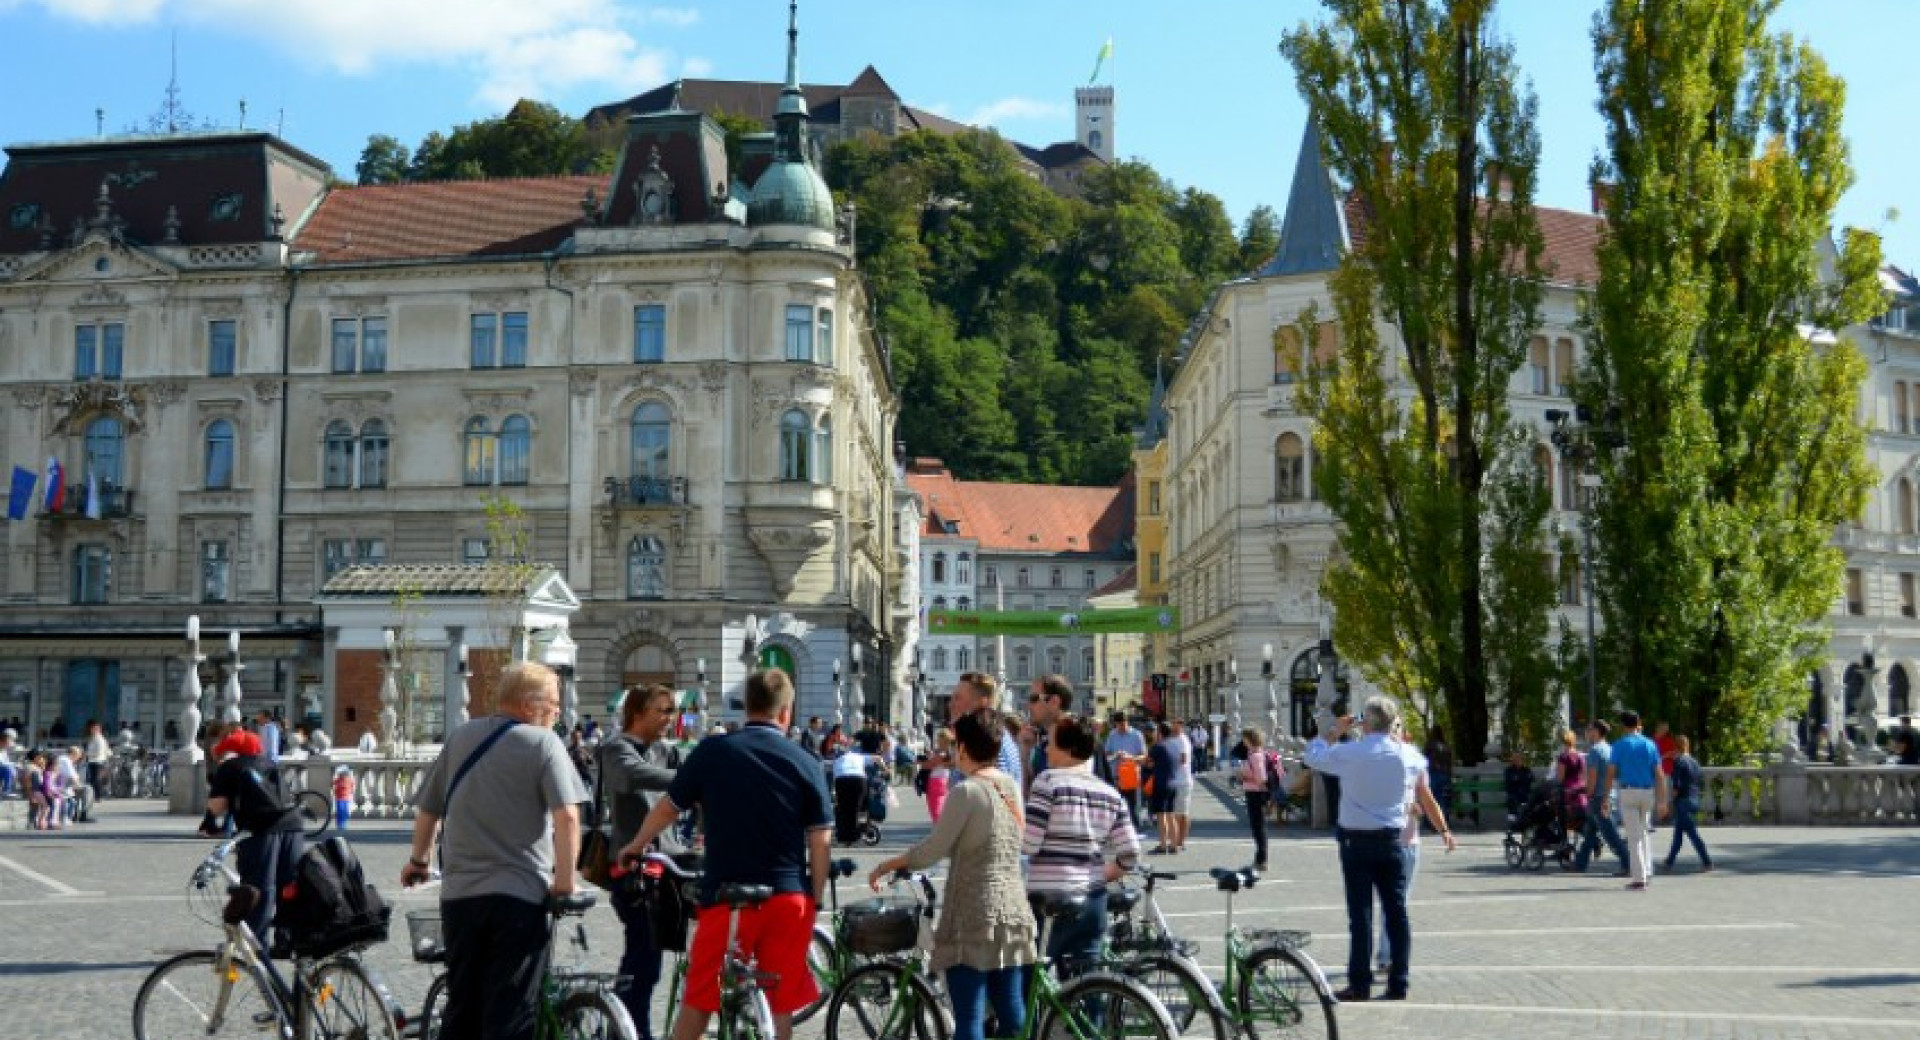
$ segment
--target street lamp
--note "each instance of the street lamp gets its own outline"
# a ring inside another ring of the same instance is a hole
[[[469,656],[469,645],[464,640],[457,644],[457,672],[460,682],[459,698],[455,715],[451,725],[446,728],[449,733],[454,729],[469,722],[471,701],[470,687],[471,666]]]
[[[1545,418],[1552,428],[1550,436],[1565,466],[1576,467],[1581,476],[1579,485],[1583,493],[1567,505],[1580,513],[1582,537],[1582,578],[1586,617],[1588,717],[1589,724],[1598,719],[1595,634],[1595,610],[1592,577],[1593,568],[1592,519],[1589,501],[1599,488],[1599,479],[1592,469],[1600,451],[1613,451],[1625,446],[1625,438],[1619,427],[1620,408],[1611,405],[1602,419],[1595,421],[1587,406],[1580,405],[1572,413],[1558,409],[1546,410]]]
[[[562,628],[557,630],[549,642],[544,655],[544,663],[558,674],[561,680],[561,727],[563,733],[570,733],[577,721],[578,697],[575,679],[578,647],[568,634],[566,629]]]
[[[398,701],[397,674],[400,668],[397,635],[393,628],[383,629],[382,683],[379,694],[381,708],[378,717],[382,753],[390,758],[397,757],[395,741],[398,724],[397,705]]]
[[[1277,747],[1279,741],[1278,714],[1279,716],[1277,689],[1274,665],[1274,645],[1269,642],[1262,645],[1262,675],[1267,690],[1269,727],[1267,736],[1270,745]]]
[[[844,733],[846,723],[845,714],[845,700],[842,679],[842,662],[838,657],[832,660],[832,677],[835,699],[835,720],[837,725],[841,726]]]
[[[849,702],[850,706],[858,706],[859,714],[863,716],[867,714],[867,709],[863,678],[862,649],[861,644],[850,640],[850,652],[852,663],[852,676]]]
[[[241,704],[242,692],[240,675],[244,668],[240,658],[241,637],[237,629],[229,632],[228,644],[229,648],[228,674],[224,698],[223,721],[230,724],[239,724],[242,720]]]
[[[699,701],[699,708],[698,715],[700,727],[700,735],[704,736],[706,728],[708,707],[710,699],[705,657],[696,658],[696,684]]]

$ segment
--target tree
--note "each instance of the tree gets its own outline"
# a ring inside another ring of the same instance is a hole
[[[1340,645],[1366,672],[1404,696],[1422,698],[1465,762],[1478,762],[1489,735],[1492,701],[1545,654],[1532,636],[1488,640],[1489,618],[1501,626],[1547,612],[1552,588],[1521,573],[1539,567],[1543,491],[1532,476],[1507,408],[1508,387],[1539,317],[1541,238],[1532,203],[1538,155],[1534,98],[1519,88],[1511,47],[1493,36],[1492,0],[1323,0],[1330,18],[1289,32],[1281,45],[1322,132],[1328,163],[1367,208],[1367,231],[1344,258],[1330,285],[1338,336],[1337,357],[1312,367],[1300,390],[1301,408],[1316,420],[1317,483],[1341,528],[1342,559],[1328,569],[1323,590],[1337,609]],[[1289,334],[1319,344],[1318,314],[1310,310]],[[1381,320],[1396,332],[1394,343],[1379,336]]]
[[[1593,36],[1607,146],[1593,176],[1613,183],[1588,334],[1592,352],[1576,393],[1597,414],[1616,415],[1626,446],[1597,460],[1605,492],[1597,506],[1597,592],[1606,623],[1602,656],[1626,703],[1673,722],[1715,761],[1733,762],[1763,747],[1771,724],[1804,700],[1811,653],[1827,643],[1821,624],[1841,577],[1843,554],[1831,543],[1834,529],[1857,518],[1873,481],[1856,412],[1865,363],[1848,344],[1806,330],[1844,328],[1880,310],[1877,239],[1855,231],[1829,249],[1830,215],[1853,178],[1840,125],[1845,89],[1813,49],[1767,29],[1778,0],[1609,0],[1596,20]]]
[[[356,182],[361,185],[394,184],[408,179],[410,163],[410,152],[397,138],[383,134],[371,135],[356,167]]]
[[[1251,211],[1242,225],[1239,238],[1239,249],[1236,267],[1239,273],[1246,274],[1256,271],[1268,262],[1277,252],[1280,238],[1280,218],[1270,206],[1260,204]]]

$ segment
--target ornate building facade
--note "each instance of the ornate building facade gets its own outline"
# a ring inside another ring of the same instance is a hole
[[[893,437],[897,400],[845,224],[801,142],[806,106],[797,85],[797,35],[791,32],[788,71],[767,150],[730,170],[719,126],[695,112],[633,118],[614,175],[331,188],[325,165],[265,133],[220,133],[14,147],[0,188],[0,377],[8,393],[0,450],[37,477],[32,513],[8,525],[0,610],[0,688],[32,722],[170,718],[186,616],[243,633],[247,700],[354,735],[319,667],[329,632],[313,600],[329,579],[355,564],[474,563],[515,555],[557,566],[583,605],[571,623],[585,705],[606,700],[620,684],[644,680],[705,687],[723,713],[750,665],[777,664],[794,672],[804,713],[829,713],[836,695],[828,661],[864,654],[862,701],[882,713],[894,669]],[[45,510],[49,458],[64,472],[67,502]]]

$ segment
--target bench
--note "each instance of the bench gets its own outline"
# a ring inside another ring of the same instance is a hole
[[[1503,776],[1497,775],[1456,774],[1452,780],[1451,804],[1448,808],[1450,816],[1455,823],[1470,817],[1475,830],[1483,829],[1485,814],[1489,813],[1504,825],[1506,817],[1506,794]]]

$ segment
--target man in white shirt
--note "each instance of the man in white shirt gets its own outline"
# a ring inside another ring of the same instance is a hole
[[[832,769],[836,840],[843,845],[855,844],[859,838],[859,813],[868,793],[868,756],[858,751],[851,750],[842,753],[833,760]]]
[[[1190,809],[1193,780],[1194,747],[1183,722],[1177,720],[1172,723],[1172,735],[1168,740],[1169,749],[1176,766],[1175,774],[1166,782],[1169,792],[1169,833],[1162,833],[1164,844],[1177,850],[1184,850],[1190,830]],[[1162,782],[1156,778],[1156,785]]]

